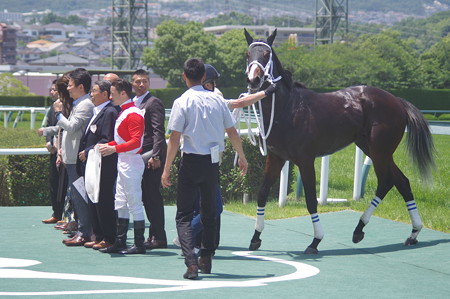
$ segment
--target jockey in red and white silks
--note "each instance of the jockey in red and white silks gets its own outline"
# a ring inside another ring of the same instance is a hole
[[[142,148],[145,123],[144,122],[143,112],[135,106],[134,102],[129,100],[121,105],[122,112],[119,115],[116,121],[114,135],[114,141],[107,143],[110,145],[115,145],[118,156],[118,176],[116,184],[115,207],[118,212],[119,218],[124,218],[129,219],[129,213],[133,214],[133,220],[136,221],[144,220],[144,210],[142,200],[142,193],[141,184],[143,171],[145,166],[142,158],[140,154]]]

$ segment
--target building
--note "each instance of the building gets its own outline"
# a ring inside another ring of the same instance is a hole
[[[16,56],[17,55],[16,48],[16,29],[3,23],[0,23],[0,64],[6,64],[15,65],[17,61]]]
[[[19,21],[22,21],[22,13],[10,12],[7,11],[9,10],[3,10],[5,11],[0,11],[0,22],[11,23]]]
[[[53,56],[31,61],[30,60],[29,65],[36,66],[66,66],[75,68],[78,67],[85,67],[89,66],[89,62],[87,59],[73,55],[69,54],[61,54],[63,55],[59,55]]]
[[[292,41],[292,36],[296,36],[296,46],[301,45],[314,45],[314,39],[315,29],[306,27],[277,27],[265,25],[223,25],[221,26],[205,27],[203,31],[212,33],[218,37],[224,34],[225,32],[236,29],[243,30],[244,28],[255,33],[256,37],[262,37],[267,38],[277,28],[277,36],[274,42],[274,45],[277,46],[284,42]],[[291,36],[291,39],[288,38]]]

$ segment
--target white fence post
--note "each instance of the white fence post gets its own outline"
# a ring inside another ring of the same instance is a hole
[[[321,170],[320,189],[320,193],[318,202],[322,205],[326,205],[327,204],[328,190],[329,170],[329,165],[330,155],[322,157]]]
[[[280,179],[279,198],[279,207],[283,207],[285,205],[287,196],[287,192],[289,180],[288,181],[289,171],[289,161],[286,161],[281,171]]]
[[[363,154],[362,150],[358,147],[356,147],[355,156],[355,163],[354,178],[353,199],[358,201],[361,197],[361,190],[362,170],[363,158]]]
[[[30,129],[34,129],[35,125],[36,115],[36,113],[34,108],[33,107],[30,111],[31,114],[30,119]]]

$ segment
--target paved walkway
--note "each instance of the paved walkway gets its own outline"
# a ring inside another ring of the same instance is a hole
[[[312,227],[309,216],[280,220],[266,221],[266,227],[262,235],[263,243],[260,250],[248,253],[249,240],[253,232],[254,219],[224,211],[222,222],[221,248],[213,259],[212,275],[200,275],[200,281],[189,281],[181,278],[185,268],[179,249],[173,245],[166,249],[155,250],[143,255],[130,256],[102,254],[91,249],[66,247],[60,241],[65,237],[51,225],[42,224],[40,220],[49,216],[50,207],[0,207],[0,298],[16,297],[81,298],[227,298],[413,298],[449,298],[450,274],[450,234],[424,229],[419,236],[419,245],[405,248],[402,244],[410,232],[410,225],[374,217],[366,228],[366,239],[359,244],[353,244],[350,238],[361,213],[349,211],[322,214],[321,219],[325,232],[325,238],[320,245],[319,255],[305,255],[301,253],[312,240]],[[166,207],[168,236],[171,241],[175,235],[174,221],[175,207]]]

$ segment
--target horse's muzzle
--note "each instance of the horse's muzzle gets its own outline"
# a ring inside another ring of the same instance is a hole
[[[247,86],[249,90],[253,93],[259,90],[264,82],[265,81],[260,78],[262,77],[254,77],[251,81],[248,77],[247,80]]]

